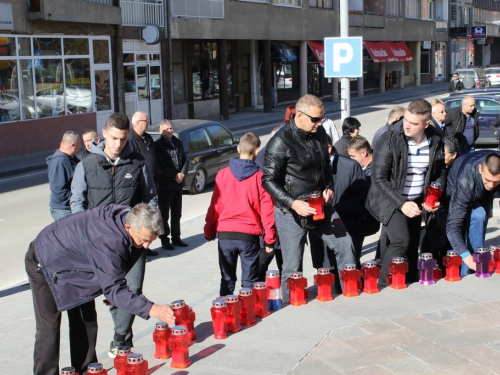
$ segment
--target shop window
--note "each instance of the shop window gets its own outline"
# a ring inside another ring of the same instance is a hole
[[[193,44],[194,50],[192,64],[193,86],[193,94],[195,100],[205,100],[214,98],[218,98],[219,94],[218,68],[217,51],[217,43],[207,42]]]
[[[63,77],[62,59],[40,59],[38,60],[34,60],[35,68],[35,95],[37,104],[41,109],[40,117],[50,117],[64,115]]]
[[[93,46],[94,64],[108,64],[110,63],[109,52],[109,41],[107,40],[93,40]]]
[[[21,115],[21,105],[19,99],[19,94],[16,70],[16,60],[2,60],[0,63],[0,122],[3,122],[19,120]]]
[[[64,38],[64,54],[67,55],[88,55],[89,53],[89,42],[87,38]]]
[[[421,52],[421,69],[420,73],[423,74],[430,74],[430,54],[428,50]]]
[[[131,65],[133,66],[124,66],[124,77],[125,89],[125,93],[136,93],[136,83],[135,70],[135,66]]]
[[[333,9],[333,1],[331,0],[309,0],[309,7],[312,8],[318,8],[329,9]]]
[[[135,62],[135,55],[132,53],[124,53],[123,56],[123,63],[131,63]]]
[[[90,60],[88,59],[73,59],[65,61],[65,79],[66,89],[65,93],[67,109],[67,113],[70,114],[85,113],[92,112],[93,108],[90,74]]]
[[[279,90],[296,88],[299,83],[298,80],[294,80],[293,69],[293,63],[275,63],[276,79],[276,89]]]
[[[62,55],[61,38],[33,38],[34,48],[34,55],[41,56],[51,56]]]
[[[20,37],[19,39],[18,37],[19,47],[19,55],[22,56],[30,56],[32,55],[31,48],[31,38],[24,38]]]
[[[20,97],[22,98],[22,102],[21,119],[24,120],[33,119],[40,116],[40,110],[39,105],[35,106],[34,97],[33,72],[32,68],[33,60],[21,60],[20,63],[21,80],[20,93]]]
[[[161,99],[162,95],[161,88],[161,81],[160,66],[151,66],[150,69],[150,84],[151,98],[152,100]]]
[[[147,66],[137,66],[137,78],[138,100],[141,101],[148,101],[149,97],[148,93],[149,89],[147,71]]]
[[[112,109],[111,101],[110,70],[94,70],[96,90],[96,106],[97,111],[104,111]]]
[[[0,38],[0,56],[16,56],[17,52],[16,46],[16,42],[14,37],[4,37]]]
[[[147,54],[137,54],[136,57],[136,61],[139,62],[146,62],[148,61],[148,57]]]
[[[149,57],[150,61],[158,61],[162,60],[160,58],[160,54],[150,54]]]

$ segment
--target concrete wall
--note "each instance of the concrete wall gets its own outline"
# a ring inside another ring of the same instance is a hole
[[[216,116],[220,115],[219,100],[217,99],[213,99],[211,100],[202,100],[194,101],[194,118],[200,118]]]
[[[0,158],[10,157],[34,153],[58,148],[63,134],[69,130],[73,130],[81,134],[83,130],[87,128],[96,129],[96,113],[83,114],[68,116],[42,119],[0,124]]]

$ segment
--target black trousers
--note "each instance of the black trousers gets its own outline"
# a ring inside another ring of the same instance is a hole
[[[258,281],[265,282],[267,270],[274,257],[276,257],[276,261],[280,276],[282,272],[282,268],[283,260],[281,249],[273,249],[273,251],[269,253],[266,252],[264,247],[264,249],[260,249],[259,260],[259,272]]]
[[[418,281],[418,271],[417,266],[419,241],[420,243],[421,215],[414,218],[409,218],[400,211],[396,210],[386,226],[383,226],[388,238],[388,245],[385,254],[381,251],[381,274],[379,280],[379,286],[387,286],[385,279],[388,272],[388,267],[394,257],[406,257],[408,261],[408,272],[405,280],[410,283]]]
[[[181,239],[180,221],[182,214],[182,200],[183,188],[181,187],[174,190],[160,190],[158,193],[158,207],[162,215],[164,227],[164,234],[160,237],[163,241],[168,240],[168,236],[171,234],[172,239]],[[169,224],[169,218],[170,220],[170,227]]]
[[[59,359],[61,314],[58,310],[52,293],[46,280],[38,264],[32,242],[25,257],[25,268],[27,273],[32,294],[35,314],[36,328],[34,351],[34,361],[33,374],[38,375],[59,375]],[[97,361],[95,349],[97,337],[97,317],[94,300],[67,311],[68,312],[70,336],[70,346],[71,364],[79,374],[84,372],[89,364]]]

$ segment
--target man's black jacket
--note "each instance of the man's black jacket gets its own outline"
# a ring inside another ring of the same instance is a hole
[[[485,189],[482,181],[482,177],[479,171],[479,166],[487,155],[494,152],[487,150],[483,150],[467,154],[460,157],[456,160],[450,168],[447,180],[448,187],[446,193],[449,202],[450,200],[446,228],[447,237],[453,249],[459,252],[460,254],[468,251],[463,235],[466,221],[466,217],[470,209],[476,202],[481,201],[482,203],[490,204],[494,194],[499,188],[489,191]]]
[[[445,121],[445,127],[444,131],[447,136],[455,137],[459,142],[459,146],[463,147],[467,146],[467,139],[463,134],[465,129],[466,117],[462,111],[462,107],[460,106],[449,111],[446,116]],[[479,122],[478,124],[479,113],[476,108],[475,108],[471,115],[474,120],[474,143],[479,135]]]
[[[132,128],[130,131],[128,138],[128,141],[133,150],[137,152],[143,156],[150,171],[153,178],[155,185],[159,179],[159,171],[158,166],[156,161],[156,157],[153,138],[145,131],[143,138],[138,135],[136,131]]]
[[[278,208],[289,210],[293,202],[298,199],[305,201],[312,191],[322,191],[326,188],[333,189],[333,177],[329,162],[328,148],[326,131],[320,126],[316,133],[307,133],[297,127],[292,119],[281,128],[271,139],[267,145],[265,156],[265,168],[262,180],[264,189],[270,194]]]
[[[457,83],[456,88],[454,82],[455,81],[451,81],[449,85],[449,92],[453,92],[457,90],[460,91],[464,89],[462,81],[459,80]]]
[[[185,179],[179,184],[174,180],[179,172],[187,176],[188,168],[188,163],[183,144],[176,136],[172,136],[170,143],[166,138],[162,136],[155,143],[156,158],[160,169],[159,188],[160,191],[171,190],[176,190],[185,186]]]
[[[372,184],[369,191],[366,203],[366,207],[371,214],[384,225],[388,223],[395,211],[400,209],[406,201],[402,194],[405,184],[408,166],[408,149],[407,140],[402,125],[398,124],[399,130],[389,130],[380,137],[378,149],[374,153],[372,164]],[[430,143],[429,152],[430,157],[429,166],[425,179],[425,186],[434,181],[440,182],[444,190],[446,183],[446,172],[444,158],[444,147],[441,138],[434,127],[430,125],[425,130],[425,134]]]

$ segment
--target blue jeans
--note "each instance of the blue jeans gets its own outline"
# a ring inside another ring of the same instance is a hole
[[[53,217],[54,221],[57,221],[72,214],[72,212],[70,209],[64,210],[60,209],[56,209],[50,208],[50,212],[52,217]]]
[[[484,203],[481,206],[481,202],[476,202],[474,206],[470,210],[467,216],[468,222],[466,226],[465,239],[465,243],[468,248],[470,253],[465,253],[461,256],[464,258],[475,252],[478,247],[483,247],[486,233],[486,229],[489,216],[490,206],[490,202]],[[461,276],[464,276],[468,274],[470,269],[464,262],[461,267]]]
[[[283,261],[281,280],[282,293],[284,302],[289,300],[289,293],[286,283],[293,272],[302,271],[302,267],[304,247],[308,233],[321,238],[328,251],[333,253],[337,262],[337,266],[339,270],[343,270],[345,265],[350,263],[355,264],[355,252],[351,238],[341,220],[338,214],[331,205],[324,205],[325,218],[330,218],[317,223],[314,229],[307,229],[302,226],[300,216],[294,211],[287,211],[283,213],[279,208],[275,207],[274,212],[277,230],[279,234],[281,245]],[[324,267],[332,267],[329,263],[329,256],[324,256]],[[312,252],[317,251],[324,254],[324,247],[322,246],[318,249],[311,249]],[[340,282],[341,287],[344,283]]]

